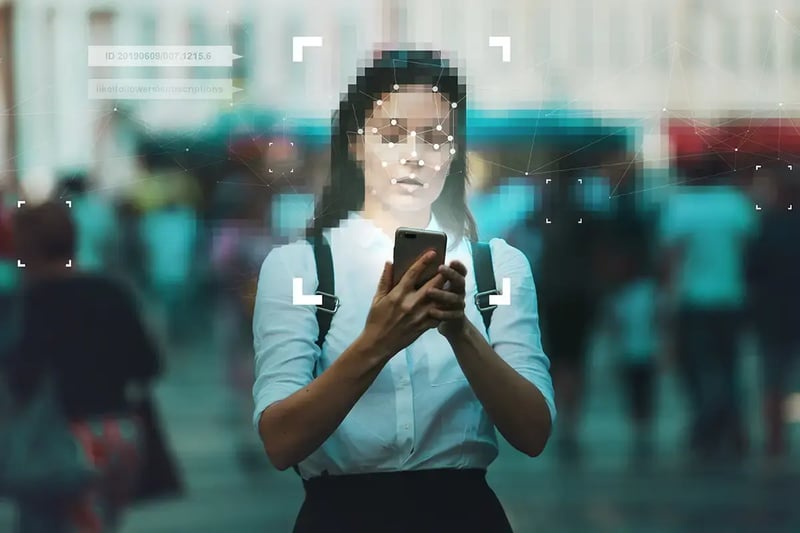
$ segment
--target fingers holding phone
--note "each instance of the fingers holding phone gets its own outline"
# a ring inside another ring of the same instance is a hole
[[[419,289],[415,286],[421,276],[432,264],[435,272],[438,257],[436,252],[429,251],[423,254],[409,267],[395,287],[390,288],[395,265],[387,262],[384,267],[380,282],[366,321],[365,334],[388,353],[389,358],[412,343],[427,330],[438,326],[439,321],[431,317],[429,309],[433,304],[426,296],[428,288],[443,287],[445,280],[443,274],[436,274]]]

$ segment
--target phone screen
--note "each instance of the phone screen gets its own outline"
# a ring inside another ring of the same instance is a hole
[[[411,266],[428,250],[433,250],[437,252],[437,260],[430,264],[418,278],[415,288],[418,289],[437,274],[439,264],[444,264],[446,251],[447,237],[445,233],[413,228],[398,228],[395,234],[393,271],[393,287],[399,282]]]

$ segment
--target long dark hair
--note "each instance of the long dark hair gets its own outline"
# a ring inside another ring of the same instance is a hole
[[[466,192],[469,181],[466,162],[466,116],[467,112],[465,84],[460,80],[457,71],[436,51],[385,50],[369,65],[360,70],[355,83],[348,86],[348,92],[333,115],[331,137],[330,181],[324,188],[320,201],[316,204],[313,223],[306,230],[306,237],[320,237],[324,229],[336,227],[348,216],[348,212],[363,209],[365,180],[363,168],[354,160],[350,152],[349,143],[355,139],[359,128],[364,128],[366,113],[384,93],[392,93],[394,85],[433,85],[451,102],[458,102],[458,107],[452,111],[455,121],[454,141],[457,148],[449,168],[441,194],[432,205],[432,211],[443,228],[459,242],[465,236],[472,240],[477,240],[476,224],[466,202]]]

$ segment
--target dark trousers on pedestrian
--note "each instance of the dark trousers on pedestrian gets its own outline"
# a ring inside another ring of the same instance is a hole
[[[295,524],[294,533],[408,533],[439,533],[455,532],[506,533],[512,530],[502,506],[485,479],[486,471],[481,469],[434,469],[426,470],[316,477],[303,482],[306,495]]]
[[[679,317],[678,334],[678,344],[680,368],[690,402],[693,415],[690,432],[690,444],[693,451],[708,459],[716,458],[728,451],[737,456],[742,454],[746,445],[740,402],[739,380],[737,375],[739,342],[742,325],[741,311],[729,309],[683,308]]]

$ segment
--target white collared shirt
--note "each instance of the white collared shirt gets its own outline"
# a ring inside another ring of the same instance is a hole
[[[447,340],[434,327],[390,360],[333,434],[318,449],[299,464],[300,474],[307,479],[327,471],[330,475],[435,468],[486,468],[498,454],[496,430],[464,375]],[[321,349],[316,344],[319,329],[314,305],[292,305],[293,278],[303,279],[303,294],[314,294],[318,283],[312,246],[305,239],[272,249],[261,267],[254,313],[255,382],[253,389],[255,408],[253,423],[257,429],[262,410],[311,383],[315,360],[319,358],[318,374],[324,371],[362,333],[385,261],[392,261],[394,242],[370,221],[353,213],[336,228],[324,230],[331,247],[335,277],[335,292],[341,301]],[[528,261],[520,251],[498,238],[490,240],[497,289],[502,289],[502,278],[510,278],[512,304],[495,308],[487,337],[481,314],[473,302],[476,289],[470,244],[466,238],[454,244],[449,234],[445,264],[458,258],[467,268],[465,314],[509,365],[541,390],[554,421],[556,412],[548,359],[541,347],[535,286]],[[443,231],[433,214],[426,230]]]

